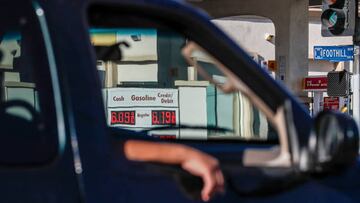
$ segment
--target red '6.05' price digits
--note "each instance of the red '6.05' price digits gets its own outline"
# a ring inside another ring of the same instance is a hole
[[[111,124],[120,124],[135,125],[135,111],[111,111]]]
[[[176,123],[176,115],[175,111],[161,110],[153,110],[152,113],[152,125],[175,125]]]

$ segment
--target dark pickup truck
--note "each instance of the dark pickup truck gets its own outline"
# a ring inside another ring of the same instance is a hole
[[[214,197],[213,202],[360,202],[359,134],[354,120],[347,115],[336,112],[322,112],[314,118],[310,117],[307,111],[287,89],[277,82],[214,24],[206,14],[180,1],[152,0],[2,0],[0,8],[0,73],[1,78],[0,129],[0,202],[46,202],[50,203],[95,202],[109,203],[114,202],[199,202],[200,180],[183,171],[180,167],[149,163],[137,163],[126,160],[119,146],[125,139],[150,139],[161,142],[175,142],[191,146],[218,158],[226,179],[226,194]]]

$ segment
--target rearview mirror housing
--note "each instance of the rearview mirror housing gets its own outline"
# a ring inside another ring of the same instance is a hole
[[[336,172],[340,172],[355,162],[358,156],[359,150],[359,135],[358,128],[354,120],[349,116],[340,112],[328,111],[324,111],[317,115],[314,123],[313,132],[309,140],[310,164],[311,170],[316,173]]]

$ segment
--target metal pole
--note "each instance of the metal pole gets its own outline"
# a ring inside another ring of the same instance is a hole
[[[360,79],[359,70],[359,46],[354,46],[354,53],[355,53],[354,57],[353,70],[353,74],[352,78],[353,78],[352,82],[353,100],[353,116],[357,124],[359,125],[360,119],[360,82],[359,77]]]
[[[354,51],[353,71],[352,82],[352,89],[353,93],[352,98],[353,117],[358,125],[359,127],[360,121],[360,78],[359,71],[360,73],[359,66],[359,56],[360,36],[360,22],[358,14],[358,0],[356,0],[355,7],[356,12],[355,27],[355,33],[353,37]]]

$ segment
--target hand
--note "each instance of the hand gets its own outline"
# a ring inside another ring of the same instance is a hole
[[[146,141],[129,140],[125,142],[124,149],[125,156],[130,160],[137,161],[150,161],[168,164],[180,164],[183,169],[196,176],[200,176],[204,182],[204,186],[201,192],[201,194],[203,201],[209,201],[212,195],[218,192],[224,192],[224,178],[219,166],[218,160],[209,155],[190,147],[184,145],[171,143],[158,143]]]
[[[206,154],[194,149],[189,148],[185,159],[181,164],[182,168],[192,174],[196,176],[200,176],[203,180],[204,186],[201,192],[201,196],[203,201],[209,201],[212,196],[216,193],[224,193],[224,178],[219,166],[218,160]]]

